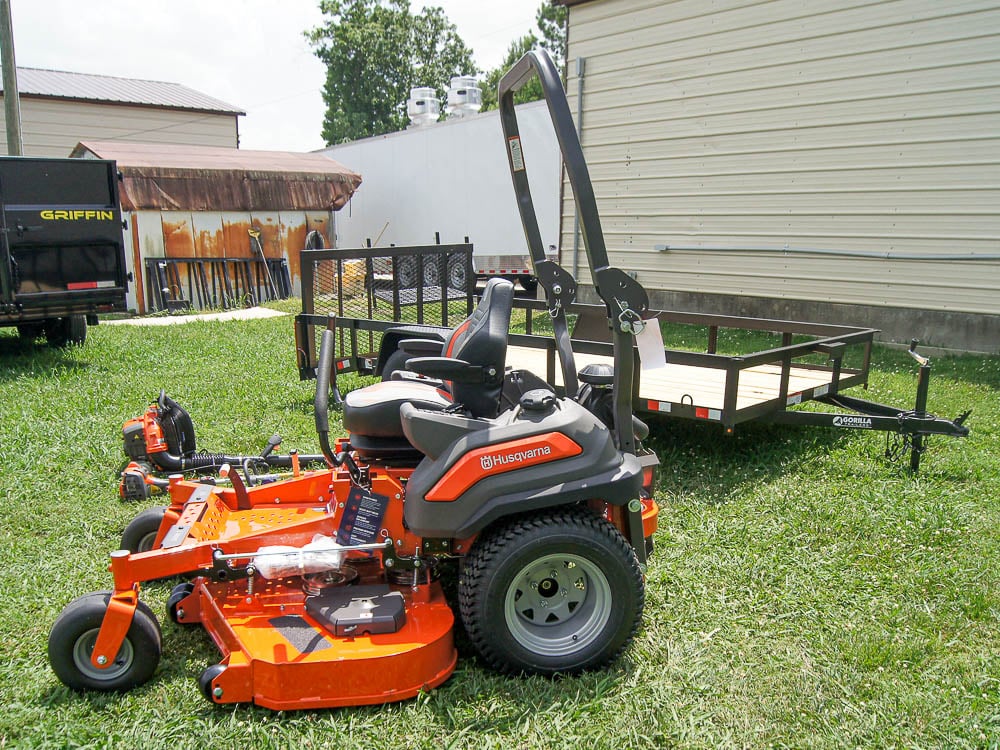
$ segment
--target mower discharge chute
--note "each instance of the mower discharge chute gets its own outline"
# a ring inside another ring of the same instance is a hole
[[[181,574],[195,577],[175,587],[168,600],[168,617],[179,625],[202,624],[223,657],[198,680],[203,694],[214,703],[250,702],[280,710],[380,703],[406,699],[445,681],[455,668],[454,617],[439,579],[448,568],[457,568],[457,607],[471,642],[486,662],[502,672],[552,674],[599,668],[619,656],[640,624],[644,600],[643,571],[658,519],[652,488],[656,458],[639,444],[646,430],[631,414],[634,336],[642,329],[647,296],[637,282],[608,265],[592,190],[558,74],[545,52],[530,52],[501,80],[499,94],[515,189],[538,280],[546,291],[566,388],[559,396],[531,374],[504,372],[513,293],[510,281],[490,279],[475,311],[448,338],[440,356],[411,358],[408,375],[347,393],[342,410],[348,437],[331,440],[327,413],[334,342],[332,330],[323,332],[314,408],[317,431],[328,467],[311,472],[295,466],[290,477],[249,487],[235,467],[223,466],[229,487],[173,477],[168,480],[169,501],[148,552],[117,551],[110,556],[114,590],[81,597],[65,607],[49,634],[49,658],[56,675],[73,689],[123,690],[150,680],[161,654],[161,633],[154,614],[138,599],[142,582]],[[584,223],[588,257],[615,334],[615,369],[576,371],[563,314],[576,289],[572,276],[545,257],[527,188],[512,96],[535,72],[541,80]]]

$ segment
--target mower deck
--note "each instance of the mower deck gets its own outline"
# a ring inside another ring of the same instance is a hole
[[[453,615],[437,582],[413,592],[408,586],[391,587],[405,600],[405,620],[395,632],[368,634],[365,625],[350,624],[356,635],[336,636],[331,623],[323,623],[307,611],[307,595],[294,579],[267,582],[248,595],[247,581],[219,584],[198,577],[191,594],[178,605],[178,622],[185,624],[201,623],[223,655],[220,667],[210,668],[202,678],[202,689],[213,703],[250,702],[276,710],[321,708],[373,704],[407,699],[441,684],[452,674],[458,657],[452,639]],[[367,587],[343,586],[343,591]]]

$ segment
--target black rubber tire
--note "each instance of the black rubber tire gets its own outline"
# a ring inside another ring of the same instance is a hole
[[[115,663],[105,669],[96,669],[89,660],[112,593],[105,591],[92,593],[76,599],[64,608],[51,629],[48,644],[48,656],[53,670],[62,683],[74,690],[95,690],[105,692],[127,690],[147,682],[156,670],[161,654],[161,635],[158,622],[148,606],[139,602],[122,646],[115,658]]]
[[[179,584],[172,589],[167,602],[166,609],[168,618],[176,624],[183,626],[191,625],[196,623],[181,622],[178,617],[178,607],[181,601],[191,594],[194,589],[194,585],[189,582],[184,582]]]
[[[401,349],[396,349],[387,359],[381,375],[382,381],[387,381],[392,379],[392,374],[397,371],[406,369],[405,364],[412,356]]]
[[[129,523],[123,533],[120,543],[120,549],[127,550],[131,553],[145,552],[152,549],[166,510],[166,506],[158,506],[143,510]]]
[[[44,332],[48,343],[53,346],[64,347],[73,344],[82,345],[86,341],[87,324],[85,315],[73,315],[71,316],[47,320],[44,326]]]
[[[210,702],[215,703],[216,701],[212,691],[212,683],[214,679],[225,671],[226,666],[222,664],[215,664],[210,666],[200,675],[198,680],[199,688],[203,696]]]
[[[536,292],[538,285],[538,281],[536,277],[532,276],[519,276],[518,280],[521,286],[526,292],[531,293]]]
[[[644,580],[633,549],[614,526],[588,509],[563,507],[512,519],[483,533],[475,543],[467,559],[458,588],[461,618],[473,645],[488,664],[504,673],[568,674],[601,667],[615,659],[630,642],[640,622],[644,603]]]

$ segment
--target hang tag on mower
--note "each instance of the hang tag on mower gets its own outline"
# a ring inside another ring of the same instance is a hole
[[[640,332],[635,336],[640,358],[642,371],[660,368],[666,366],[665,350],[658,319],[653,318],[642,322],[646,323]]]
[[[337,533],[336,540],[339,545],[371,544],[377,541],[389,500],[388,496],[380,495],[354,485],[349,492],[344,511]]]

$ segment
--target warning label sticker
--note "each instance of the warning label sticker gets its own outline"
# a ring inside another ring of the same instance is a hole
[[[389,501],[388,497],[370,492],[354,486],[350,492],[347,499],[344,512],[337,533],[336,542],[341,545],[370,544],[377,540]]]
[[[523,153],[521,145],[520,138],[515,136],[508,139],[512,166],[515,171],[523,171],[525,168]]]

